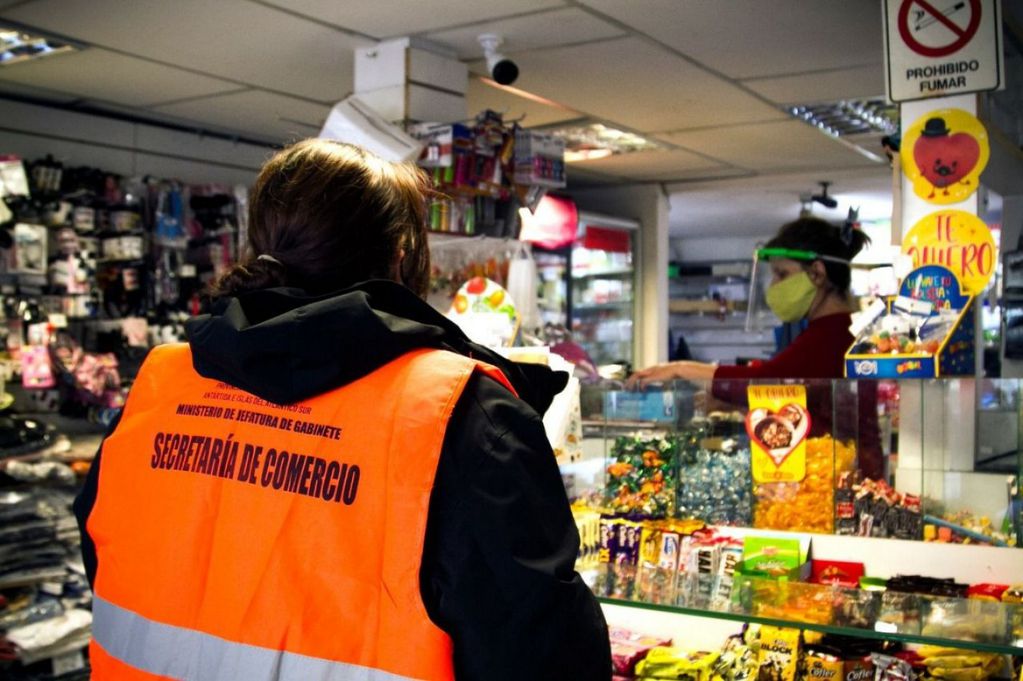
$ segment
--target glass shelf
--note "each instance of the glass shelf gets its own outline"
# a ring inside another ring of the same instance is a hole
[[[632,306],[633,300],[623,300],[619,301],[612,301],[604,303],[573,303],[573,311],[584,312],[589,312],[609,310],[618,310],[628,308]]]
[[[631,269],[613,269],[590,271],[578,271],[572,273],[572,278],[576,280],[586,279],[601,278],[632,277],[635,271]]]
[[[1023,656],[1023,606],[992,601],[844,588],[835,586],[737,576],[733,579],[714,575],[696,575],[652,568],[605,564],[582,573],[601,603],[694,616],[796,628],[863,638],[933,645]]]

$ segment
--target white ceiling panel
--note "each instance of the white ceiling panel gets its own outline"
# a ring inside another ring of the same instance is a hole
[[[700,62],[733,78],[786,74],[876,62],[883,54],[881,3],[876,0],[726,0],[580,0],[584,5],[623,22],[684,53]]]
[[[736,126],[731,128],[684,132],[660,136],[670,143],[708,155],[734,165],[762,172],[771,170],[793,168],[861,166],[872,162],[808,125],[794,120],[765,123],[754,126]]]
[[[261,91],[247,91],[153,108],[155,111],[178,117],[204,122],[225,129],[255,135],[275,141],[283,142],[317,135],[330,107]]]
[[[780,104],[799,104],[827,102],[845,99],[866,98],[881,96],[885,94],[884,67],[881,62],[872,65],[832,71],[743,81],[745,85],[765,97]]]
[[[595,171],[608,175],[614,175],[632,180],[677,179],[692,177],[693,173],[706,175],[715,173],[709,172],[724,165],[684,150],[655,150],[613,156],[601,159],[572,163],[569,168],[569,172],[575,168]]]
[[[505,16],[564,6],[563,0],[503,0],[499,2],[479,2],[472,0],[392,0],[386,2],[340,2],[336,0],[269,0],[268,4],[279,6],[345,28],[379,38],[403,36],[458,25],[486,21]]]
[[[42,87],[90,98],[106,100],[132,106],[146,106],[162,102],[238,90],[239,86],[232,83],[96,48],[92,48],[79,52],[22,63],[0,69],[0,80]]]
[[[600,118],[643,132],[649,132],[774,119],[784,114],[731,84],[694,67],[682,59],[641,39],[625,38],[578,46],[539,51],[516,55],[521,74],[514,86]],[[473,63],[474,70],[479,71],[480,63]]]
[[[522,51],[622,36],[624,31],[577,8],[568,8],[559,10],[487,22],[461,28],[427,33],[426,38],[455,50],[460,58],[479,58],[484,54],[477,38],[482,33],[497,33],[503,38],[503,43],[499,49],[507,55]]]
[[[353,79],[354,47],[369,44],[338,31],[246,0],[174,0],[133,0],[127,3],[116,0],[37,0],[3,12],[5,17],[93,44],[247,84],[327,102],[334,102],[350,91]]]
[[[58,92],[41,88],[0,80],[0,95],[7,94],[30,97],[53,102],[66,103],[80,98],[78,96],[68,93]]]
[[[834,182],[829,192],[839,203],[839,207],[831,211],[815,203],[813,210],[816,216],[833,221],[844,220],[849,206],[861,207],[861,218],[866,217],[874,206],[891,207],[890,171],[884,166],[878,168],[824,173],[804,173],[735,179],[670,187],[669,225],[672,236],[691,237],[730,235],[755,235],[770,236],[783,224],[796,218],[800,209],[800,195],[819,191],[818,181],[826,180]]]
[[[549,106],[483,83],[478,78],[470,77],[466,98],[466,110],[470,115],[488,108],[502,113],[505,121],[519,121],[523,127],[536,127],[579,118],[583,115],[573,110]]]

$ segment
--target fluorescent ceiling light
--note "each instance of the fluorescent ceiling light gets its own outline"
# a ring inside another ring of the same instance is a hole
[[[591,149],[567,150],[564,153],[564,162],[569,163],[605,158],[613,155],[614,153],[611,149],[605,148],[595,148]]]
[[[667,145],[634,133],[589,120],[577,120],[538,129],[565,141],[565,162],[576,162],[604,158],[609,156],[650,150],[665,149]]]
[[[57,54],[80,50],[84,46],[62,38],[46,35],[34,29],[7,23],[0,23],[0,67],[4,67]]]
[[[887,160],[880,155],[848,139],[849,136],[871,134],[893,134],[899,130],[899,111],[897,105],[889,104],[884,98],[863,100],[845,100],[833,103],[809,104],[786,107],[785,111],[797,119],[817,129],[853,151],[877,163],[883,163]]]
[[[866,100],[847,100],[831,103],[801,105],[788,107],[786,111],[794,117],[812,126],[833,137],[870,133],[892,134],[899,129],[899,117],[897,105],[889,104],[886,100],[878,98]]]

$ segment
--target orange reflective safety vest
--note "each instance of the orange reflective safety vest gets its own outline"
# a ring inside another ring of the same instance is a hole
[[[430,496],[449,417],[473,371],[481,371],[512,389],[506,378],[494,368],[446,351],[419,351],[403,356],[354,383],[294,405],[276,405],[195,373],[187,345],[154,348],[141,370],[115,432],[103,443],[97,500],[86,524],[98,555],[91,656],[93,679],[325,680],[396,681],[406,679],[453,679],[452,641],[429,619],[420,595],[419,575]]]

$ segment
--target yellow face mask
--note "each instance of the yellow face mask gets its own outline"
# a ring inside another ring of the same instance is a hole
[[[803,319],[809,311],[813,301],[817,294],[817,288],[810,279],[806,272],[800,272],[772,285],[766,291],[766,302],[774,314],[783,322],[793,322]]]

